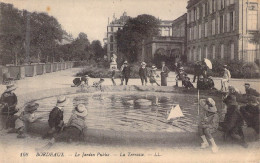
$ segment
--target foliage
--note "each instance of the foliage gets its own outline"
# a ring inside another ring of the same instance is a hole
[[[256,44],[260,44],[260,31],[259,30],[254,33],[253,34],[253,38],[251,40],[252,43]]]
[[[104,48],[102,46],[100,41],[99,40],[96,40],[92,41],[92,42],[90,46],[94,56],[94,59],[97,61],[103,59],[105,54],[106,54],[106,52]]]
[[[134,62],[138,60],[138,48],[140,48],[142,44],[142,41],[151,38],[155,36],[158,36],[159,32],[159,21],[154,16],[143,14],[144,15],[140,15],[135,18],[130,18],[124,26],[122,30],[118,30],[116,38],[117,40],[119,52],[121,52],[121,54],[124,54],[124,59],[125,59],[131,62]]]

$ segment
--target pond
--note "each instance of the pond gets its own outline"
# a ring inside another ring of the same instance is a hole
[[[124,93],[120,92],[118,93],[112,93],[72,94],[66,96],[69,102],[69,103],[64,109],[64,121],[67,122],[73,109],[76,105],[81,103],[85,105],[88,110],[87,124],[88,128],[115,131],[147,132],[180,132],[187,131],[192,132],[197,130],[198,117],[197,112],[198,104],[198,100],[196,95],[166,93],[146,92],[130,92]],[[40,107],[35,114],[40,114],[44,117],[40,121],[47,124],[49,113],[56,103],[56,97],[49,97],[35,101],[40,104]],[[168,114],[174,104],[179,104],[179,105],[184,115],[185,116],[177,120],[171,121],[167,121]],[[140,99],[146,99],[144,100],[140,102]],[[146,100],[146,104],[142,102]]]

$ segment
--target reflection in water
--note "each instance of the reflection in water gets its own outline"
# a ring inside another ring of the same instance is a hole
[[[88,128],[121,131],[154,132],[167,132],[190,131],[197,130],[197,97],[192,95],[171,94],[149,93],[137,93],[119,94],[84,94],[70,95],[66,97],[70,100],[70,104],[64,108],[64,119],[66,123],[74,107],[80,103],[84,104],[88,109],[89,114],[87,120]],[[48,116],[46,113],[50,112],[53,107],[56,103],[56,98],[52,97],[36,101],[41,105],[37,113],[45,115],[41,121],[45,121],[47,123]],[[167,121],[167,113],[173,104],[179,104],[185,117],[181,118],[176,122],[172,122]],[[140,105],[135,101],[142,99],[151,100],[150,104]]]

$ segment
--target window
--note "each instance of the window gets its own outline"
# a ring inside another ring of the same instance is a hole
[[[208,50],[206,45],[205,48],[205,58],[208,58]]]
[[[197,26],[194,26],[194,37],[192,38],[197,39]]]
[[[196,8],[194,8],[194,21],[197,20],[197,15]]]
[[[232,48],[230,49],[231,51],[230,50],[231,56],[231,60],[235,59],[234,58],[234,43],[231,43],[230,47]]]
[[[233,31],[234,29],[235,22],[234,24],[235,20],[234,14],[235,15],[234,11],[230,13],[230,20],[229,18],[230,24],[230,30]]]
[[[225,58],[224,57],[224,44],[221,44],[221,59]]]
[[[215,23],[215,19],[213,19],[212,22],[212,35],[215,35],[215,28],[216,30]]]
[[[234,4],[234,0],[230,0],[230,4]]]
[[[206,2],[205,5],[205,16],[208,15],[208,2]]]
[[[208,29],[208,22],[205,22],[204,27],[205,31],[204,29],[205,33],[204,36],[207,37],[208,35],[208,31],[207,33]]]
[[[198,36],[200,40],[201,36],[201,24],[199,24],[199,29],[198,33],[199,31],[199,36]]]
[[[188,55],[189,53],[189,61],[193,60],[192,59],[192,51],[190,49],[187,51],[189,51]]]
[[[224,15],[222,15],[221,17],[220,15],[219,24],[219,33],[224,33]]]
[[[202,6],[202,17],[205,17],[206,13],[205,15],[205,7],[206,9],[205,4],[206,6],[205,2]]]
[[[257,30],[257,24],[258,18],[257,11],[258,13],[257,4],[255,3],[250,3],[248,7],[247,23],[247,29],[250,30]]]
[[[111,32],[113,32],[113,27],[111,27]]]
[[[215,57],[215,45],[212,45],[212,59],[215,59],[216,55]]]
[[[225,6],[225,0],[220,0],[221,2],[221,8],[222,10]]]
[[[208,8],[209,10],[210,15],[212,12],[212,0],[209,0],[209,4],[208,2],[209,6]]]
[[[227,23],[226,21],[227,27],[227,32],[231,31],[230,30],[230,26],[231,22],[230,19],[231,21],[230,16],[231,18],[230,14],[232,13],[227,13],[226,17],[227,19],[226,18]]]
[[[200,8],[198,6],[196,11],[197,11],[196,17],[197,15],[197,20],[201,19],[200,18]]]
[[[201,61],[201,47],[199,47],[198,56],[198,61]]]
[[[212,0],[212,12],[215,12],[215,0]]]
[[[197,53],[195,52],[197,52],[195,47],[194,46],[193,55],[193,60],[196,61],[196,57]]]

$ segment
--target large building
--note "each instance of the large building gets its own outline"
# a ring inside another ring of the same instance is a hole
[[[141,60],[148,62],[158,62],[158,64],[163,60],[172,64],[174,62],[178,60],[183,56],[185,55],[186,43],[186,26],[187,14],[185,14],[175,20],[168,21],[162,20],[160,20],[160,35],[149,40],[145,40],[143,43],[142,50],[142,58]]]
[[[118,55],[118,51],[116,38],[116,34],[118,30],[122,29],[125,24],[129,18],[129,17],[125,11],[122,16],[118,19],[114,16],[113,15],[113,20],[110,22],[108,22],[107,29],[106,38],[104,40],[107,45],[107,57],[110,62],[111,58],[113,55],[114,54]]]
[[[189,0],[187,8],[187,47],[188,61],[192,62],[200,60],[204,58],[214,59],[217,58],[227,60],[242,60],[246,62],[253,62],[257,59],[259,59],[259,44],[258,46],[250,42],[253,33],[260,30],[260,23],[259,0]]]

